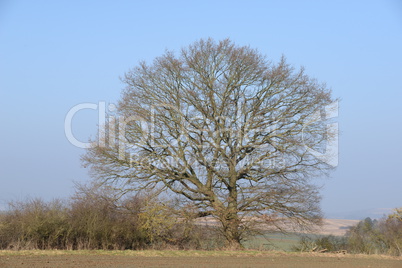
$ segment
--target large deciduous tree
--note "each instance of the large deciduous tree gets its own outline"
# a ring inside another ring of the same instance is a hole
[[[157,187],[180,196],[184,202],[189,202],[197,209],[199,217],[214,216],[221,224],[221,228],[230,246],[239,246],[247,222],[258,219],[260,215],[272,220],[274,215],[278,218],[285,218],[303,225],[318,222],[320,218],[319,193],[310,178],[320,176],[331,168],[323,158],[318,158],[310,153],[311,149],[322,150],[331,135],[322,121],[316,119],[332,101],[330,90],[305,74],[303,69],[296,70],[283,58],[277,63],[270,62],[256,50],[246,46],[238,46],[229,40],[217,42],[209,39],[198,41],[177,53],[169,51],[149,64],[143,62],[125,74],[123,80],[126,85],[114,116],[110,116],[104,135],[98,138],[103,141],[94,144],[83,157],[84,164],[90,166],[92,174],[96,179],[125,191],[141,191]]]

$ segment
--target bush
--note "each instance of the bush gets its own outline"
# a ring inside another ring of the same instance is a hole
[[[348,246],[347,239],[346,237],[335,236],[331,235],[321,236],[316,237],[306,236],[302,236],[300,240],[298,245],[293,247],[293,251],[310,252],[314,251],[319,252],[335,252],[347,250]]]
[[[299,251],[318,251],[326,249],[327,252],[346,250],[352,253],[377,254],[385,254],[395,256],[402,256],[402,209],[395,209],[394,213],[379,220],[372,220],[371,218],[367,218],[351,228],[348,232],[345,237],[341,237],[327,236],[315,238],[307,237],[308,236],[302,237],[298,245],[292,249]]]
[[[3,213],[5,214],[1,217],[0,232],[1,249],[60,249],[65,248],[67,233],[69,229],[67,215],[67,209],[60,200],[56,200],[46,203],[40,199],[32,199],[25,202],[15,202],[10,204],[10,211]]]
[[[46,202],[40,199],[32,199],[22,202],[16,202],[10,203],[9,210],[0,215],[0,249],[66,249],[70,250],[83,249],[94,249],[115,250],[152,248],[207,249],[220,245],[220,241],[217,241],[213,228],[202,227],[194,223],[194,215],[184,209],[176,210],[169,200],[160,200],[150,193],[146,195],[129,195],[119,198],[116,191],[94,184],[88,185],[78,185],[74,196],[65,201],[57,200]]]
[[[377,221],[373,221],[369,218],[362,221],[356,226],[352,228],[348,234],[349,241],[349,245],[351,252],[355,253],[378,254],[386,254],[396,256],[402,256],[402,220],[398,214],[398,210],[395,211],[397,212]]]

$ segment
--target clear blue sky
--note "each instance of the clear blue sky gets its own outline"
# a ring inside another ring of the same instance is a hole
[[[84,151],[71,145],[64,135],[64,119],[69,109],[78,103],[106,101],[114,103],[119,97],[122,86],[119,77],[142,60],[150,60],[162,54],[166,48],[176,50],[201,38],[212,37],[217,40],[229,37],[240,45],[249,45],[277,61],[283,53],[294,66],[305,66],[308,74],[326,83],[341,100],[338,120],[341,133],[339,147],[340,155],[338,168],[329,179],[324,179],[322,208],[328,217],[335,216],[339,212],[349,212],[377,208],[392,208],[402,205],[402,1],[224,1],[104,1],[40,1],[0,0],[0,209],[8,200],[23,199],[28,196],[48,199],[68,196],[73,193],[73,181],[88,181],[87,171],[81,168],[79,158]],[[84,142],[97,131],[97,113],[87,109],[77,114],[73,122],[74,134]]]

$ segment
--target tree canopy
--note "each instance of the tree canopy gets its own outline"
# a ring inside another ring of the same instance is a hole
[[[142,62],[125,74],[123,81],[126,85],[115,114],[111,115],[102,137],[104,146],[100,146],[95,142],[83,158],[84,164],[90,166],[92,174],[96,179],[124,191],[138,191],[158,188],[181,198],[183,204],[191,204],[197,211],[199,217],[212,216],[218,220],[229,245],[238,245],[248,224],[254,220],[264,219],[273,224],[275,219],[287,219],[302,225],[318,222],[320,218],[319,193],[311,179],[327,172],[332,168],[325,159],[317,157],[310,153],[311,149],[325,151],[325,145],[334,133],[330,133],[320,115],[334,101],[328,88],[305,74],[304,68],[297,70],[287,63],[283,56],[278,63],[273,63],[256,50],[246,46],[238,46],[228,39],[219,42],[209,39],[198,41],[176,53],[168,51],[150,63]]]

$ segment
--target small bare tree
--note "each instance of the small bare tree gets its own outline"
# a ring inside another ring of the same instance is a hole
[[[331,134],[317,118],[327,105],[333,102],[330,91],[323,85],[306,76],[303,69],[296,71],[282,58],[279,63],[273,64],[255,50],[245,46],[237,46],[229,40],[218,42],[209,39],[199,41],[182,50],[178,55],[169,51],[154,60],[152,64],[141,63],[126,74],[123,80],[127,86],[118,105],[116,115],[110,116],[101,145],[94,144],[83,157],[84,165],[89,166],[94,177],[123,191],[152,189],[158,187],[182,197],[184,202],[190,202],[198,208],[198,217],[212,216],[219,220],[229,246],[239,247],[247,223],[261,215],[273,220],[272,214],[282,218],[286,218],[303,225],[319,222],[320,217],[319,196],[316,188],[309,179],[323,174],[331,168],[323,158],[314,157],[309,151],[322,149]]]

